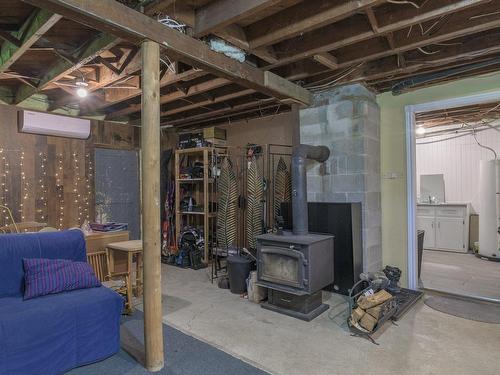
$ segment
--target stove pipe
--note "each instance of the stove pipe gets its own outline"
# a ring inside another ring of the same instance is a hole
[[[308,233],[308,216],[307,193],[307,187],[306,164],[307,159],[311,159],[320,162],[326,161],[330,155],[330,150],[325,146],[315,146],[300,144],[293,149],[291,166],[292,172],[292,204],[293,226],[293,234],[298,235],[304,235]]]

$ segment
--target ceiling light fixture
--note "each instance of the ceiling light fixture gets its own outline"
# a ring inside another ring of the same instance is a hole
[[[82,79],[76,82],[77,89],[76,91],[77,95],[81,98],[83,98],[87,97],[88,93],[88,88],[87,90],[88,84],[88,82],[87,84],[82,76]]]
[[[416,135],[421,136],[425,135],[426,131],[426,129],[422,126],[420,126],[416,128]]]

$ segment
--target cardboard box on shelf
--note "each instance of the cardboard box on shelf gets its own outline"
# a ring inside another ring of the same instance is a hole
[[[203,137],[208,141],[211,139],[226,140],[227,138],[226,130],[216,127],[208,127],[203,129]]]

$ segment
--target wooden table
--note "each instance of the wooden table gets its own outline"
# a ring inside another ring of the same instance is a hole
[[[123,241],[110,243],[106,245],[109,252],[110,260],[110,271],[114,273],[115,261],[115,255],[121,254],[126,256],[127,261],[126,266],[126,273],[127,271],[131,277],[132,273],[132,267],[134,254],[136,257],[136,263],[137,261],[134,295],[137,297],[142,294],[142,281],[143,275],[142,256],[143,252],[142,245],[142,240],[131,240],[127,241]],[[132,292],[132,285],[128,286],[130,292]]]
[[[89,234],[85,236],[86,243],[87,253],[97,252],[106,250],[107,244],[114,242],[129,241],[129,231],[117,231],[115,232],[94,232]]]

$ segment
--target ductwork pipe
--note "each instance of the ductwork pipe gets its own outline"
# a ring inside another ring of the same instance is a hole
[[[304,235],[308,233],[308,216],[307,193],[307,183],[306,166],[307,158],[319,162],[324,162],[330,157],[330,150],[325,146],[314,146],[301,144],[293,148],[292,159],[292,203],[293,225],[293,234],[298,235]]]

